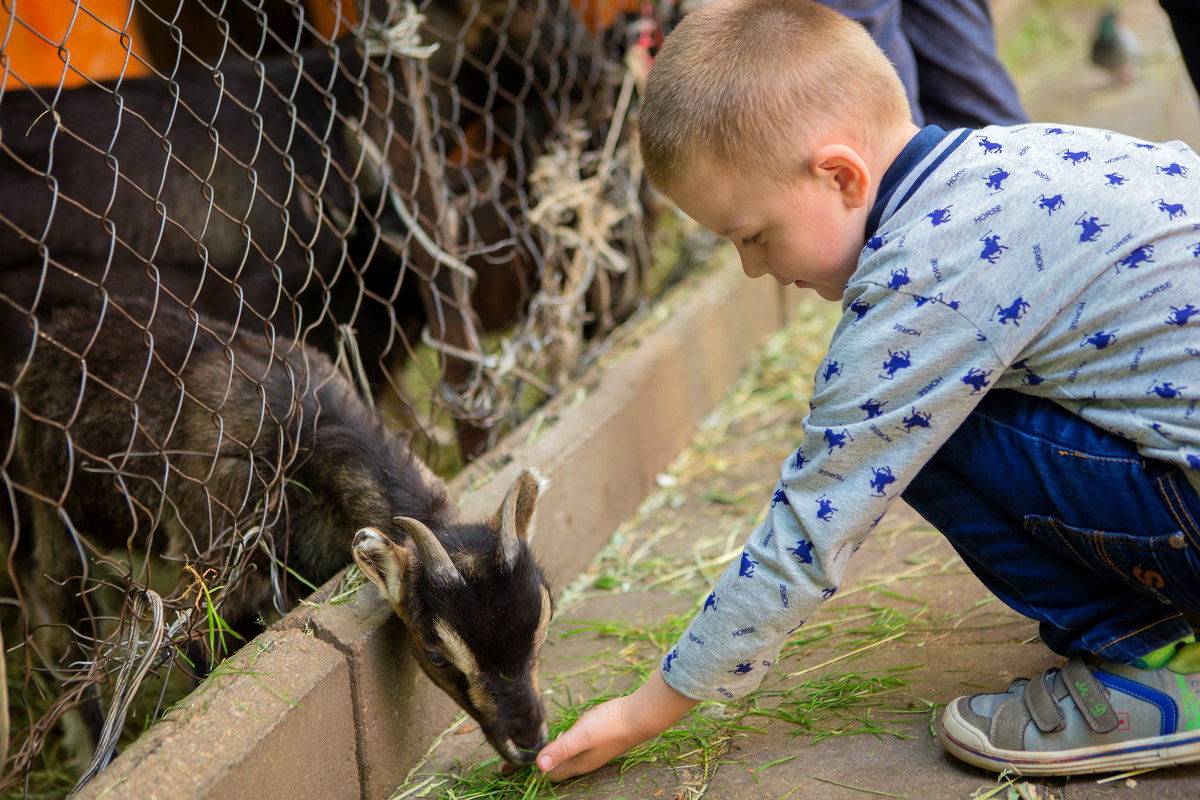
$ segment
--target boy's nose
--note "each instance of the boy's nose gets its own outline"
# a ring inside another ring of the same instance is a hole
[[[751,279],[761,277],[770,273],[770,269],[762,259],[742,253],[741,255],[741,262],[744,273]]]

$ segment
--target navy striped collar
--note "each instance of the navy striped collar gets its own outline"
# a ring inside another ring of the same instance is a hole
[[[870,240],[875,234],[882,220],[885,209],[906,176],[919,164],[950,134],[937,125],[929,125],[917,133],[906,145],[886,171],[881,180],[875,202],[868,217],[865,241]]]

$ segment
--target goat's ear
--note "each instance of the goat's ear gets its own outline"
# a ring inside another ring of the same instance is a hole
[[[533,469],[523,471],[510,488],[503,501],[497,515],[496,524],[499,531],[499,547],[504,562],[511,564],[516,557],[520,542],[528,540],[531,523],[540,491],[545,487],[546,481]]]
[[[354,561],[369,579],[378,586],[400,617],[407,622],[407,617],[404,587],[413,566],[414,554],[404,546],[393,541],[377,529],[367,527],[356,532],[352,547]]]

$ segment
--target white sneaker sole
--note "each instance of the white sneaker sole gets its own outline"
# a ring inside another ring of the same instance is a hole
[[[1165,736],[1123,741],[1110,744],[1063,751],[1034,752],[1006,750],[992,746],[984,734],[967,724],[957,713],[956,704],[951,703],[937,720],[937,732],[943,746],[949,753],[966,762],[993,771],[1007,771],[1026,776],[1053,776],[1125,771],[1200,762],[1200,730],[1187,731]]]

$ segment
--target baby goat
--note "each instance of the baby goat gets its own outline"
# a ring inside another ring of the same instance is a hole
[[[465,523],[443,485],[382,422],[325,355],[294,342],[194,320],[173,304],[111,299],[61,308],[43,326],[34,354],[15,387],[19,419],[15,484],[26,486],[27,533],[18,533],[19,576],[41,657],[59,670],[83,656],[75,636],[95,635],[88,604],[99,579],[120,587],[147,583],[139,554],[147,551],[185,565],[189,576],[169,599],[186,609],[185,588],[209,587],[217,611],[233,628],[248,631],[288,581],[283,568],[319,585],[354,558],[408,626],[414,656],[428,675],[472,715],[500,754],[517,764],[530,762],[544,740],[546,727],[537,682],[537,657],[552,613],[551,595],[527,542],[540,485],[535,472],[521,473],[491,520]],[[128,563],[102,557],[113,549],[129,553]],[[105,573],[100,561],[129,574]]]

